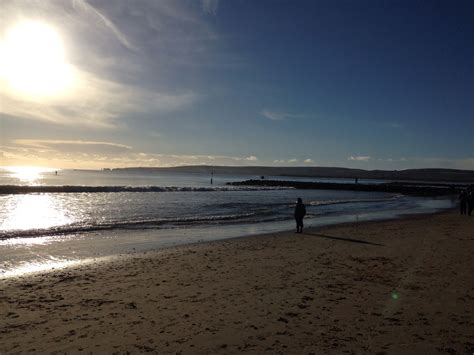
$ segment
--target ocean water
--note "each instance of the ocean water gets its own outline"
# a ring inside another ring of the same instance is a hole
[[[453,201],[446,198],[424,198],[382,193],[320,190],[297,190],[289,188],[277,189],[227,186],[225,182],[245,180],[256,176],[239,176],[214,175],[212,186],[210,174],[190,174],[164,173],[157,174],[101,171],[60,170],[56,176],[55,171],[14,171],[2,169],[0,173],[0,185],[12,185],[11,191],[6,187],[0,197],[0,275],[8,276],[65,265],[94,257],[159,248],[181,244],[293,229],[293,210],[296,199],[301,196],[307,208],[306,226],[315,226],[350,221],[392,218],[404,214],[433,212],[453,206]],[[48,186],[75,186],[75,193],[53,193],[41,192],[41,188]],[[39,193],[23,193],[19,186],[38,186]],[[94,192],[97,186],[108,187],[108,192]],[[265,177],[291,180],[298,179],[293,177]],[[331,179],[317,179],[303,178],[312,181],[327,181]],[[14,190],[21,193],[8,193]]]

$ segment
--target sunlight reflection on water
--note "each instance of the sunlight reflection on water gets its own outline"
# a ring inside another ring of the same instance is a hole
[[[39,195],[10,195],[6,201],[4,207],[7,212],[4,216],[4,219],[0,221],[0,230],[16,230],[39,229],[43,229],[66,224],[72,223],[73,219],[65,213],[67,210],[60,199],[55,198],[53,195],[37,194]]]

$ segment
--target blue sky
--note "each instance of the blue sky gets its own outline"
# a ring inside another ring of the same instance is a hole
[[[474,21],[474,3],[470,1],[259,1],[216,0],[189,1],[24,1],[1,1],[0,33],[5,44],[8,31],[21,23],[40,22],[52,28],[62,41],[66,65],[74,74],[74,79],[64,91],[47,97],[11,91],[13,77],[0,68],[0,165],[37,165],[91,168],[129,166],[164,166],[190,164],[302,166],[340,166],[370,169],[394,169],[436,167],[474,169]],[[57,70],[37,65],[38,61],[24,63],[55,77]]]

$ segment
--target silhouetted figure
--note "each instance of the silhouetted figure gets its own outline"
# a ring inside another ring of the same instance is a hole
[[[301,198],[297,198],[297,203],[295,209],[294,215],[296,222],[296,226],[297,230],[296,233],[302,233],[303,231],[303,219],[306,214],[306,210]]]
[[[467,207],[468,197],[466,191],[466,190],[462,189],[460,195],[459,194],[460,207],[460,211],[461,215],[465,215],[467,211]]]
[[[467,211],[469,216],[471,216],[472,212],[474,208],[474,191],[471,189],[470,188],[467,194]]]

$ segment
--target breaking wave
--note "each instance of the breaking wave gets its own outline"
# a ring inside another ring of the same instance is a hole
[[[65,225],[43,229],[16,230],[0,231],[0,240],[23,237],[31,237],[66,234],[70,234],[108,230],[125,229],[139,229],[180,226],[191,225],[208,225],[213,223],[234,222],[249,219],[257,214],[255,213],[243,213],[241,214],[236,214],[212,216],[192,216],[180,218],[163,218],[120,221],[113,221],[104,223],[92,224],[73,224]]]
[[[165,186],[88,186],[76,185],[54,186],[37,186],[15,185],[0,185],[0,194],[17,194],[40,193],[105,193],[128,192],[207,192],[238,191],[251,191],[274,190],[287,190],[293,188],[283,187],[252,187],[248,186],[244,187],[240,186],[232,187],[187,187]]]

